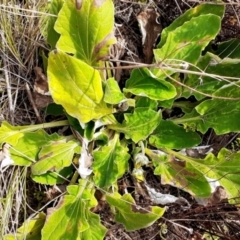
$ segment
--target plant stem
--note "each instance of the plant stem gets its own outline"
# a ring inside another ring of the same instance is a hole
[[[79,175],[78,171],[75,171],[73,177],[72,177],[70,182],[69,185],[74,185],[76,182],[79,176]]]
[[[54,122],[39,124],[33,125],[29,125],[21,127],[20,132],[28,132],[35,131],[39,129],[48,128],[57,127],[69,125],[69,124],[68,120],[63,120],[61,121]]]
[[[186,119],[177,118],[175,119],[171,119],[172,122],[176,124],[183,124],[187,122],[192,122],[200,120],[204,121],[201,116],[198,116],[194,117]]]

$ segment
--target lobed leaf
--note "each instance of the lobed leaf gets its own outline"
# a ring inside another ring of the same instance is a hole
[[[80,239],[89,240],[100,240],[104,239],[104,237],[108,229],[105,228],[101,223],[100,216],[89,211],[88,214],[88,218],[89,228],[83,232],[80,233]]]
[[[39,175],[44,174],[48,171],[54,171],[58,172],[59,171],[63,168],[68,166],[72,163],[73,156],[78,146],[78,142],[76,141],[70,141],[68,142],[55,142],[42,148],[39,154],[39,160],[31,166],[32,174],[35,175]]]
[[[79,186],[69,186],[68,189],[69,195],[64,196],[63,200],[59,202],[58,207],[48,212],[48,216],[47,221],[42,231],[42,239],[46,240],[57,239],[71,240],[74,239],[80,239],[80,234],[85,231],[89,229],[90,224],[94,222],[92,218],[90,222],[88,217],[94,218],[91,213],[89,209],[97,204],[93,194],[89,188],[85,188],[82,193],[82,187],[83,181],[81,181]],[[102,235],[106,232],[102,230]],[[98,232],[99,236],[101,234]],[[100,239],[104,238],[102,236]]]
[[[161,115],[160,113],[153,110],[152,109],[143,107],[144,108],[136,108],[133,114],[129,113],[124,114],[125,121],[121,124],[109,125],[108,127],[119,132],[125,133],[125,137],[128,139],[132,139],[135,143],[141,140],[143,140],[147,138],[154,130],[158,125],[161,119]]]

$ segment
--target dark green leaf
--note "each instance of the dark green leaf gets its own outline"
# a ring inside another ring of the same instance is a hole
[[[197,145],[201,142],[201,138],[200,137],[197,133],[188,131],[182,127],[174,124],[172,121],[166,121],[162,120],[154,132],[153,135],[151,135],[149,140],[150,144],[158,148],[167,147],[167,148],[176,149],[189,148]]]

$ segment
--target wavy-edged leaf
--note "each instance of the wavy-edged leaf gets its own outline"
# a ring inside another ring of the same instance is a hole
[[[89,240],[100,240],[104,239],[105,233],[106,235],[107,230],[101,223],[100,216],[89,211],[88,214],[88,218],[89,228],[83,232],[80,233],[80,239]]]
[[[130,78],[126,81],[126,87],[124,88],[124,92],[130,92],[135,95],[148,97],[149,98],[155,100],[161,100],[161,101],[170,99],[175,97],[176,95],[176,90],[174,86],[164,80],[162,80],[153,75],[147,68],[142,68],[144,69],[134,69],[131,74]]]
[[[84,123],[91,121],[89,120],[97,119],[108,114],[112,113],[113,110],[107,107],[105,102],[103,100],[103,93],[101,79],[99,72],[83,62],[62,52],[56,52],[58,53],[51,52],[49,56],[48,72],[49,82],[50,91],[55,102],[62,105],[68,114],[76,118],[80,121]]]
[[[80,233],[88,230],[89,232],[90,224],[94,222],[93,217],[89,209],[92,207],[96,206],[97,202],[94,197],[94,193],[92,193],[90,188],[86,187],[83,191],[83,185],[85,185],[83,181],[81,181],[78,186],[69,186],[67,189],[69,193],[68,195],[64,196],[63,200],[59,202],[58,206],[50,211],[48,211],[48,216],[47,221],[42,231],[42,239],[46,240],[59,239],[69,240],[76,239],[80,239]],[[98,232],[99,236],[101,234]]]
[[[129,113],[124,114],[125,121],[122,124],[110,125],[108,127],[119,132],[121,132],[125,133],[125,136],[128,140],[129,138],[131,139],[135,142],[146,139],[154,130],[158,125],[161,119],[161,113],[155,111],[149,108],[136,108],[133,114]]]
[[[202,172],[196,168],[188,161],[176,159],[173,155],[167,155],[154,153],[148,149],[146,149],[146,153],[153,161],[155,167],[154,174],[157,175],[161,175],[161,184],[168,184],[179,188],[190,193],[191,195],[199,197],[207,197],[210,195],[211,191],[210,185]]]
[[[96,65],[97,61],[102,59],[109,55],[109,46],[116,42],[113,32],[114,20],[114,8],[112,0],[103,0],[99,1],[95,0],[82,0],[78,1],[66,1],[59,14],[55,25],[55,29],[61,36],[57,44],[57,48],[65,52],[74,54],[78,58],[82,60],[91,66]]]
[[[139,207],[135,204],[134,200],[130,194],[126,194],[122,196],[120,194],[116,193],[113,195],[107,195],[106,198],[107,202],[112,206],[116,208],[117,210],[115,217],[115,221],[120,223],[123,224],[127,231],[132,231],[140,229],[145,228],[152,225],[152,224],[164,214],[165,210],[166,209],[155,206],[152,207],[150,206],[146,208]]]
[[[150,144],[158,148],[165,147],[173,149],[177,149],[188,148],[198,145],[201,141],[200,137],[197,133],[188,131],[182,127],[175,124],[171,121],[169,121],[161,120],[160,124],[158,126],[155,130],[153,134],[151,135],[149,140]]]
[[[216,4],[211,4],[205,3],[207,4],[201,4],[195,7],[188,10],[174,21],[174,22],[163,30],[161,34],[161,40],[159,44],[158,43],[158,48],[161,48],[165,43],[167,39],[168,33],[173,31],[181,26],[186,22],[191,20],[191,19],[196,17],[201,16],[208,14],[213,14],[220,17],[221,18],[223,17],[225,10],[225,9],[224,5]]]
[[[48,171],[60,171],[61,169],[70,165],[72,161],[74,153],[76,152],[76,148],[79,147],[77,141],[61,142],[55,142],[42,148],[38,156],[39,156],[39,160],[31,166],[32,174],[35,175],[39,175],[44,174]]]
[[[118,178],[122,177],[122,175],[126,172],[128,165],[128,161],[130,157],[128,153],[128,148],[126,147],[121,146],[121,145],[118,138],[119,136],[117,133],[113,140],[109,141],[108,145],[103,147],[99,150],[97,150],[93,153],[94,161],[92,166],[94,174],[94,181],[97,186],[101,188],[110,186],[116,182]]]
[[[171,64],[175,65],[180,63],[179,60],[190,63],[195,64],[198,60],[202,52],[211,40],[215,38],[219,31],[221,26],[221,17],[211,14],[208,14],[200,16],[191,19],[190,21],[186,22],[181,26],[173,31],[168,33],[166,42],[161,49],[154,49],[154,55],[157,62],[161,62],[166,60],[166,64]],[[167,74],[171,74],[177,71],[173,69],[165,72],[161,68],[157,69],[154,69],[153,72],[157,77],[163,77]],[[208,23],[211,22],[211,24]]]
[[[21,166],[29,166],[34,162],[37,160],[38,154],[41,149],[43,146],[51,143],[51,141],[56,141],[61,139],[63,138],[59,136],[55,133],[51,135],[49,135],[43,130],[39,130],[35,132],[24,133],[22,138],[19,139],[17,144],[12,148],[10,150],[11,154],[11,158],[14,160],[14,164]]]

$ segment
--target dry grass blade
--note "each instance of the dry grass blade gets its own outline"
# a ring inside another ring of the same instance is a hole
[[[22,1],[13,0],[9,1],[3,1],[0,7],[0,19],[1,23],[0,42],[0,48],[1,68],[2,72],[1,79],[2,95],[0,103],[0,108],[4,119],[12,123],[19,124],[27,124],[36,120],[32,119],[24,118],[25,115],[30,116],[33,114],[27,114],[22,112],[29,111],[25,106],[29,104],[24,103],[26,98],[25,88],[25,83],[27,82],[31,84],[33,76],[33,69],[38,62],[38,48],[44,45],[39,27],[41,22],[41,12],[38,10],[44,10],[44,5],[46,5],[46,1]]]

